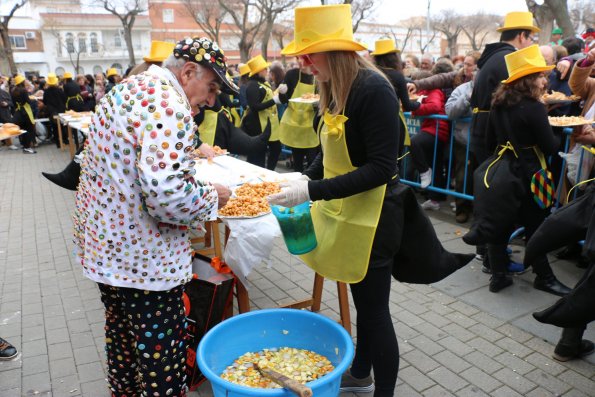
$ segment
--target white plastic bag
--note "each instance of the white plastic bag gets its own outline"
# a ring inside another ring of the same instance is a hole
[[[575,144],[569,151],[568,153],[559,152],[560,157],[566,160],[567,166],[567,176],[570,182],[573,186],[582,181],[589,179],[590,174],[593,167],[594,157],[591,153],[582,149],[580,144]],[[577,181],[577,176],[580,168],[580,175]],[[582,189],[587,186],[581,186]],[[581,160],[581,152],[582,154],[582,163]]]

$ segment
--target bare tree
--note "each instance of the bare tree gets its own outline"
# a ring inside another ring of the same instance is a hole
[[[0,15],[0,34],[2,42],[2,46],[4,51],[5,56],[8,61],[11,74],[17,74],[17,69],[16,65],[14,61],[13,53],[8,32],[8,26],[10,21],[18,9],[24,6],[27,0],[18,0],[13,6],[7,15]]]
[[[393,39],[397,48],[401,49],[401,51],[405,51],[405,49],[409,41],[412,37],[414,32],[414,29],[410,26],[408,26],[405,35],[405,39],[401,40],[393,28],[390,29],[390,35]]]
[[[263,16],[264,19],[263,24],[264,28],[261,33],[261,52],[263,57],[267,59],[268,46],[275,22],[279,16],[281,14],[295,7],[301,0],[256,0],[255,6]]]
[[[220,41],[220,33],[222,24],[228,12],[220,6],[218,2],[211,0],[184,0],[183,3],[186,9],[201,29],[213,40],[219,43]]]
[[[453,58],[457,53],[457,43],[458,37],[462,30],[462,16],[458,14],[453,10],[443,10],[440,15],[431,20],[433,30],[443,33],[446,37],[449,55]]]
[[[129,56],[129,66],[135,66],[135,61],[134,50],[132,40],[132,30],[137,16],[147,11],[148,11],[148,0],[99,0],[103,8],[119,18],[122,24],[124,32],[124,36]]]
[[[574,0],[570,8],[570,17],[576,32],[583,32],[587,27],[591,27],[595,25],[595,3],[591,0]]]
[[[494,31],[495,22],[502,18],[494,15],[486,15],[481,11],[475,14],[463,17],[461,20],[461,27],[464,34],[468,38],[473,50],[478,51],[482,48],[488,35]]]
[[[421,28],[417,29],[417,30],[419,34],[419,38],[418,42],[421,54],[424,55],[427,50],[438,34],[439,33],[435,30],[430,31],[431,35],[427,37],[427,39],[424,44],[423,35],[424,31],[425,30]]]
[[[264,17],[255,6],[253,0],[218,0],[221,7],[229,14],[237,28],[237,35],[239,39],[239,48],[241,61],[245,62],[249,59],[251,51],[253,47],[260,28],[264,22]]]
[[[75,73],[79,73],[80,67],[80,59],[81,53],[84,53],[78,45],[75,45],[75,39],[73,35],[71,42],[65,37],[61,33],[58,28],[59,24],[56,20],[50,17],[46,17],[48,18],[44,18],[44,29],[49,30],[56,39],[58,43],[58,56],[62,52],[62,48],[68,54],[69,60],[72,66],[75,71]]]
[[[293,33],[293,30],[286,26],[281,24],[275,24],[272,31],[272,36],[280,48],[285,48],[285,38],[289,36]],[[286,62],[286,56],[282,54],[282,62],[285,66]]]
[[[546,44],[550,39],[550,35],[553,25],[553,20],[555,20],[557,24],[563,31],[565,37],[570,37],[575,35],[575,30],[570,17],[567,0],[543,0],[543,5],[538,5],[535,0],[525,0],[528,8],[534,15],[539,27],[541,28],[542,33],[539,40],[540,44]]]
[[[321,0],[321,4],[323,5],[335,3],[349,4],[352,6],[353,28],[353,32],[356,32],[361,22],[373,14],[376,6],[379,2],[375,2],[374,0],[340,0],[335,2],[327,0]]]

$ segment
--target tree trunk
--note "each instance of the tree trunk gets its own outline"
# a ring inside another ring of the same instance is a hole
[[[563,31],[563,37],[571,37],[575,36],[575,30],[570,17],[568,9],[567,0],[545,0],[555,18],[558,25]]]
[[[124,35],[129,57],[129,66],[135,66],[135,61],[134,50],[132,40],[132,25],[130,24],[123,24],[124,28]]]
[[[11,74],[13,75],[18,72],[16,65],[14,61],[12,49],[9,38],[7,26],[2,26],[0,34],[2,39],[3,47],[4,47],[5,55],[8,61]]]
[[[250,52],[252,45],[248,44],[243,38],[240,41],[239,45],[240,57],[242,63],[246,63],[250,58]]]
[[[270,37],[273,29],[274,23],[274,19],[268,17],[265,24],[265,28],[262,36],[261,47],[262,57],[263,55],[264,59],[268,60],[268,46]]]

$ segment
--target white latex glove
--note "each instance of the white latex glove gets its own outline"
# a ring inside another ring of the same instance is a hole
[[[278,205],[290,208],[310,200],[308,185],[308,181],[302,180],[297,180],[280,183],[282,190],[280,193],[274,194],[267,197],[270,204],[274,205]]]
[[[286,84],[280,84],[278,88],[278,92],[281,94],[286,94],[288,89],[288,88]]]
[[[274,95],[276,96],[273,96],[273,101],[274,99],[275,104],[280,105],[281,103],[281,102],[278,95]]]

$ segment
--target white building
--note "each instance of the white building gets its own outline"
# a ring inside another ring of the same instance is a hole
[[[115,66],[122,74],[129,65],[128,53],[120,20],[102,8],[85,5],[85,0],[30,0],[15,15],[10,22],[9,29],[15,62],[20,73],[27,74],[36,73],[42,75],[52,72],[61,75],[67,71],[73,73],[94,74]],[[151,25],[147,12],[137,17],[133,28],[132,39],[136,63],[140,63],[150,49],[150,37]],[[74,70],[78,62],[78,71]]]

